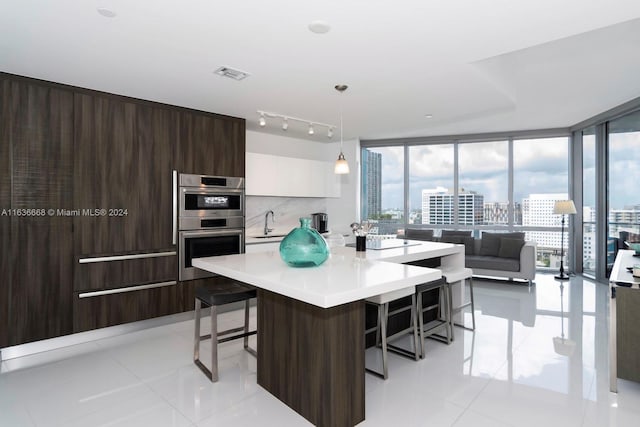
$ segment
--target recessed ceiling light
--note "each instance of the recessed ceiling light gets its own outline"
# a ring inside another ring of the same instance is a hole
[[[325,21],[319,20],[315,20],[308,25],[308,29],[312,32],[318,34],[324,34],[330,31],[330,25]]]
[[[425,114],[425,118],[429,119],[433,118],[433,115],[431,114]]]
[[[101,16],[109,18],[114,18],[116,15],[116,13],[112,10],[105,8],[97,8],[97,11]]]

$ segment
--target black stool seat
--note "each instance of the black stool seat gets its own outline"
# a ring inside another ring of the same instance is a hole
[[[194,362],[205,375],[213,382],[218,381],[218,344],[241,338],[244,340],[244,350],[257,357],[257,352],[248,345],[248,337],[256,334],[257,330],[249,331],[249,313],[250,307],[249,300],[258,296],[255,288],[225,277],[219,276],[212,279],[215,283],[195,288],[195,305]],[[217,318],[218,306],[244,301],[244,326],[218,331]],[[200,360],[200,340],[212,339],[211,360],[211,369],[207,368]],[[200,320],[202,306],[210,306],[211,333],[206,335],[200,335]]]
[[[240,301],[244,301],[252,298],[256,298],[257,293],[256,289],[234,281],[227,281],[229,282],[217,283],[212,286],[204,286],[196,288],[195,293],[195,297],[201,301],[206,305],[211,306],[215,306],[227,304]]]

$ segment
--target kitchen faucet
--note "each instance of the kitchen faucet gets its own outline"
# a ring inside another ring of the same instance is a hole
[[[269,234],[269,232],[273,231],[273,229],[269,228],[268,227],[268,218],[269,214],[271,214],[272,220],[272,222],[275,222],[274,212],[271,210],[270,210],[266,212],[265,217],[264,230],[264,234],[265,236]]]

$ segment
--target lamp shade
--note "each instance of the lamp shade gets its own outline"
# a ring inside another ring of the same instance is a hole
[[[348,163],[345,158],[342,152],[341,152],[336,162],[335,161],[334,173],[337,174],[349,174],[349,171],[350,172]]]
[[[559,214],[557,215],[566,214],[576,214],[577,212],[574,204],[572,200],[556,200],[554,207],[553,214]]]

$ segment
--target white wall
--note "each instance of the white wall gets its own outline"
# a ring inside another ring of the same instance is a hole
[[[344,233],[350,233],[349,224],[359,219],[359,140],[344,141],[343,152],[350,166],[350,174],[341,176],[341,198],[292,198],[247,196],[246,207],[246,217],[247,235],[260,234],[264,225],[264,213],[271,208],[276,214],[276,224],[278,232],[298,226],[297,220],[298,216],[307,216],[314,212],[326,212],[329,216],[329,226],[332,231]],[[338,156],[340,149],[340,142],[315,142],[282,135],[262,133],[248,130],[246,134],[246,151],[249,152],[327,161],[334,161]]]

